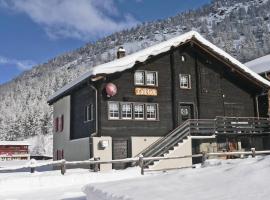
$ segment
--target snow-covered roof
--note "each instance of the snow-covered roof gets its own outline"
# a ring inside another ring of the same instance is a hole
[[[265,56],[264,56],[248,62],[244,64],[248,67],[255,72],[259,74],[270,71],[270,54]]]
[[[96,66],[80,77],[76,79],[59,90],[49,98],[48,103],[52,103],[54,101],[60,96],[64,94],[64,93],[82,82],[87,80],[89,77],[94,76],[100,74],[110,74],[123,71],[131,68],[138,62],[142,62],[146,61],[149,57],[158,55],[165,52],[169,51],[171,48],[176,47],[180,45],[193,39],[197,40],[199,42],[206,47],[212,51],[212,52],[217,54],[225,59],[245,73],[245,74],[250,76],[265,87],[270,87],[270,82],[263,78],[227,53],[210,42],[203,37],[196,31],[191,31],[176,37],[168,40],[152,46],[144,49],[132,54],[101,65]]]
[[[0,141],[0,145],[8,145],[23,146],[30,146],[30,144],[26,141]]]

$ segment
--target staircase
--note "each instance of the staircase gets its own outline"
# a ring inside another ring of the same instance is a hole
[[[190,155],[192,154],[191,149],[191,136],[209,136],[227,134],[247,134],[245,135],[253,134],[270,134],[270,123],[269,119],[263,118],[248,118],[240,117],[242,118],[230,117],[218,117],[214,119],[190,119],[186,121],[168,134],[164,137],[158,140],[151,145],[140,153],[145,157],[166,157]],[[167,165],[171,168],[175,166],[183,166],[183,162],[181,165],[177,160],[173,161],[164,160],[160,161],[149,161],[145,163],[145,167],[151,169],[163,168]],[[184,165],[192,164],[191,157],[189,160],[185,158]]]
[[[179,159],[169,159],[165,160],[155,161],[147,166],[148,169],[151,170],[158,170],[171,169],[175,169],[181,167],[181,168],[185,167],[189,167],[192,166],[192,158],[183,158]],[[191,141],[192,141],[191,137],[188,136],[188,137],[184,139],[176,145],[166,153],[162,156],[167,157],[174,157],[181,156],[192,155],[192,145]]]
[[[181,125],[172,131],[164,137],[163,137],[155,142],[143,151],[140,153],[145,157],[155,157],[160,156],[169,151],[169,150],[180,142],[188,136],[190,132],[189,121],[190,120],[187,120]]]

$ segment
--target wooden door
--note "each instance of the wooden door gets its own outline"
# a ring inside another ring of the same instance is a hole
[[[112,154],[113,160],[118,159],[123,159],[128,158],[128,140],[126,139],[113,139],[112,144],[113,156]],[[123,163],[124,164],[121,163],[117,164],[113,164],[113,169],[123,169],[127,167],[127,164]]]
[[[189,104],[181,103],[179,104],[178,113],[178,125],[180,125],[184,122],[189,119],[193,119],[194,117],[194,108],[193,104]]]

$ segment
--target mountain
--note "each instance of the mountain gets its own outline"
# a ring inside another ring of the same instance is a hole
[[[33,154],[50,154],[51,150],[44,148],[48,142],[47,138],[51,138],[52,130],[52,108],[46,104],[47,98],[60,88],[96,65],[113,60],[116,56],[115,53],[117,48],[122,44],[129,54],[159,42],[181,34],[191,30],[195,30],[199,32],[209,40],[235,57],[242,62],[246,62],[253,59],[270,53],[270,0],[214,0],[209,4],[195,10],[191,10],[163,20],[159,20],[142,24],[130,29],[115,33],[94,43],[89,43],[80,48],[52,59],[46,63],[38,65],[31,70],[25,72],[13,80],[0,86],[0,140],[14,140],[27,138],[35,136],[37,138],[32,147]]]

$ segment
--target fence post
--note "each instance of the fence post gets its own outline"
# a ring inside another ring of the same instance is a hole
[[[252,156],[254,159],[256,155],[256,151],[255,148],[251,148]]]
[[[94,165],[94,172],[98,172],[99,170],[99,165],[100,164],[96,163]],[[98,157],[94,157],[94,161],[98,161],[101,159]]]
[[[35,167],[37,163],[38,162],[34,159],[31,159],[30,162],[30,173],[34,173],[35,171]]]
[[[63,176],[66,172],[66,161],[64,160],[62,160],[61,165],[61,173]]]
[[[144,175],[144,162],[142,153],[139,157],[139,165],[141,168],[141,175]]]
[[[206,159],[207,161],[207,153],[208,152],[204,151],[202,153],[202,164],[200,165],[204,166],[205,164]]]
[[[91,161],[94,161],[91,159],[89,159],[90,163],[89,166],[89,170],[90,172],[93,168],[92,167]]]
[[[35,167],[31,167],[30,169],[30,173],[34,173],[35,171]]]

